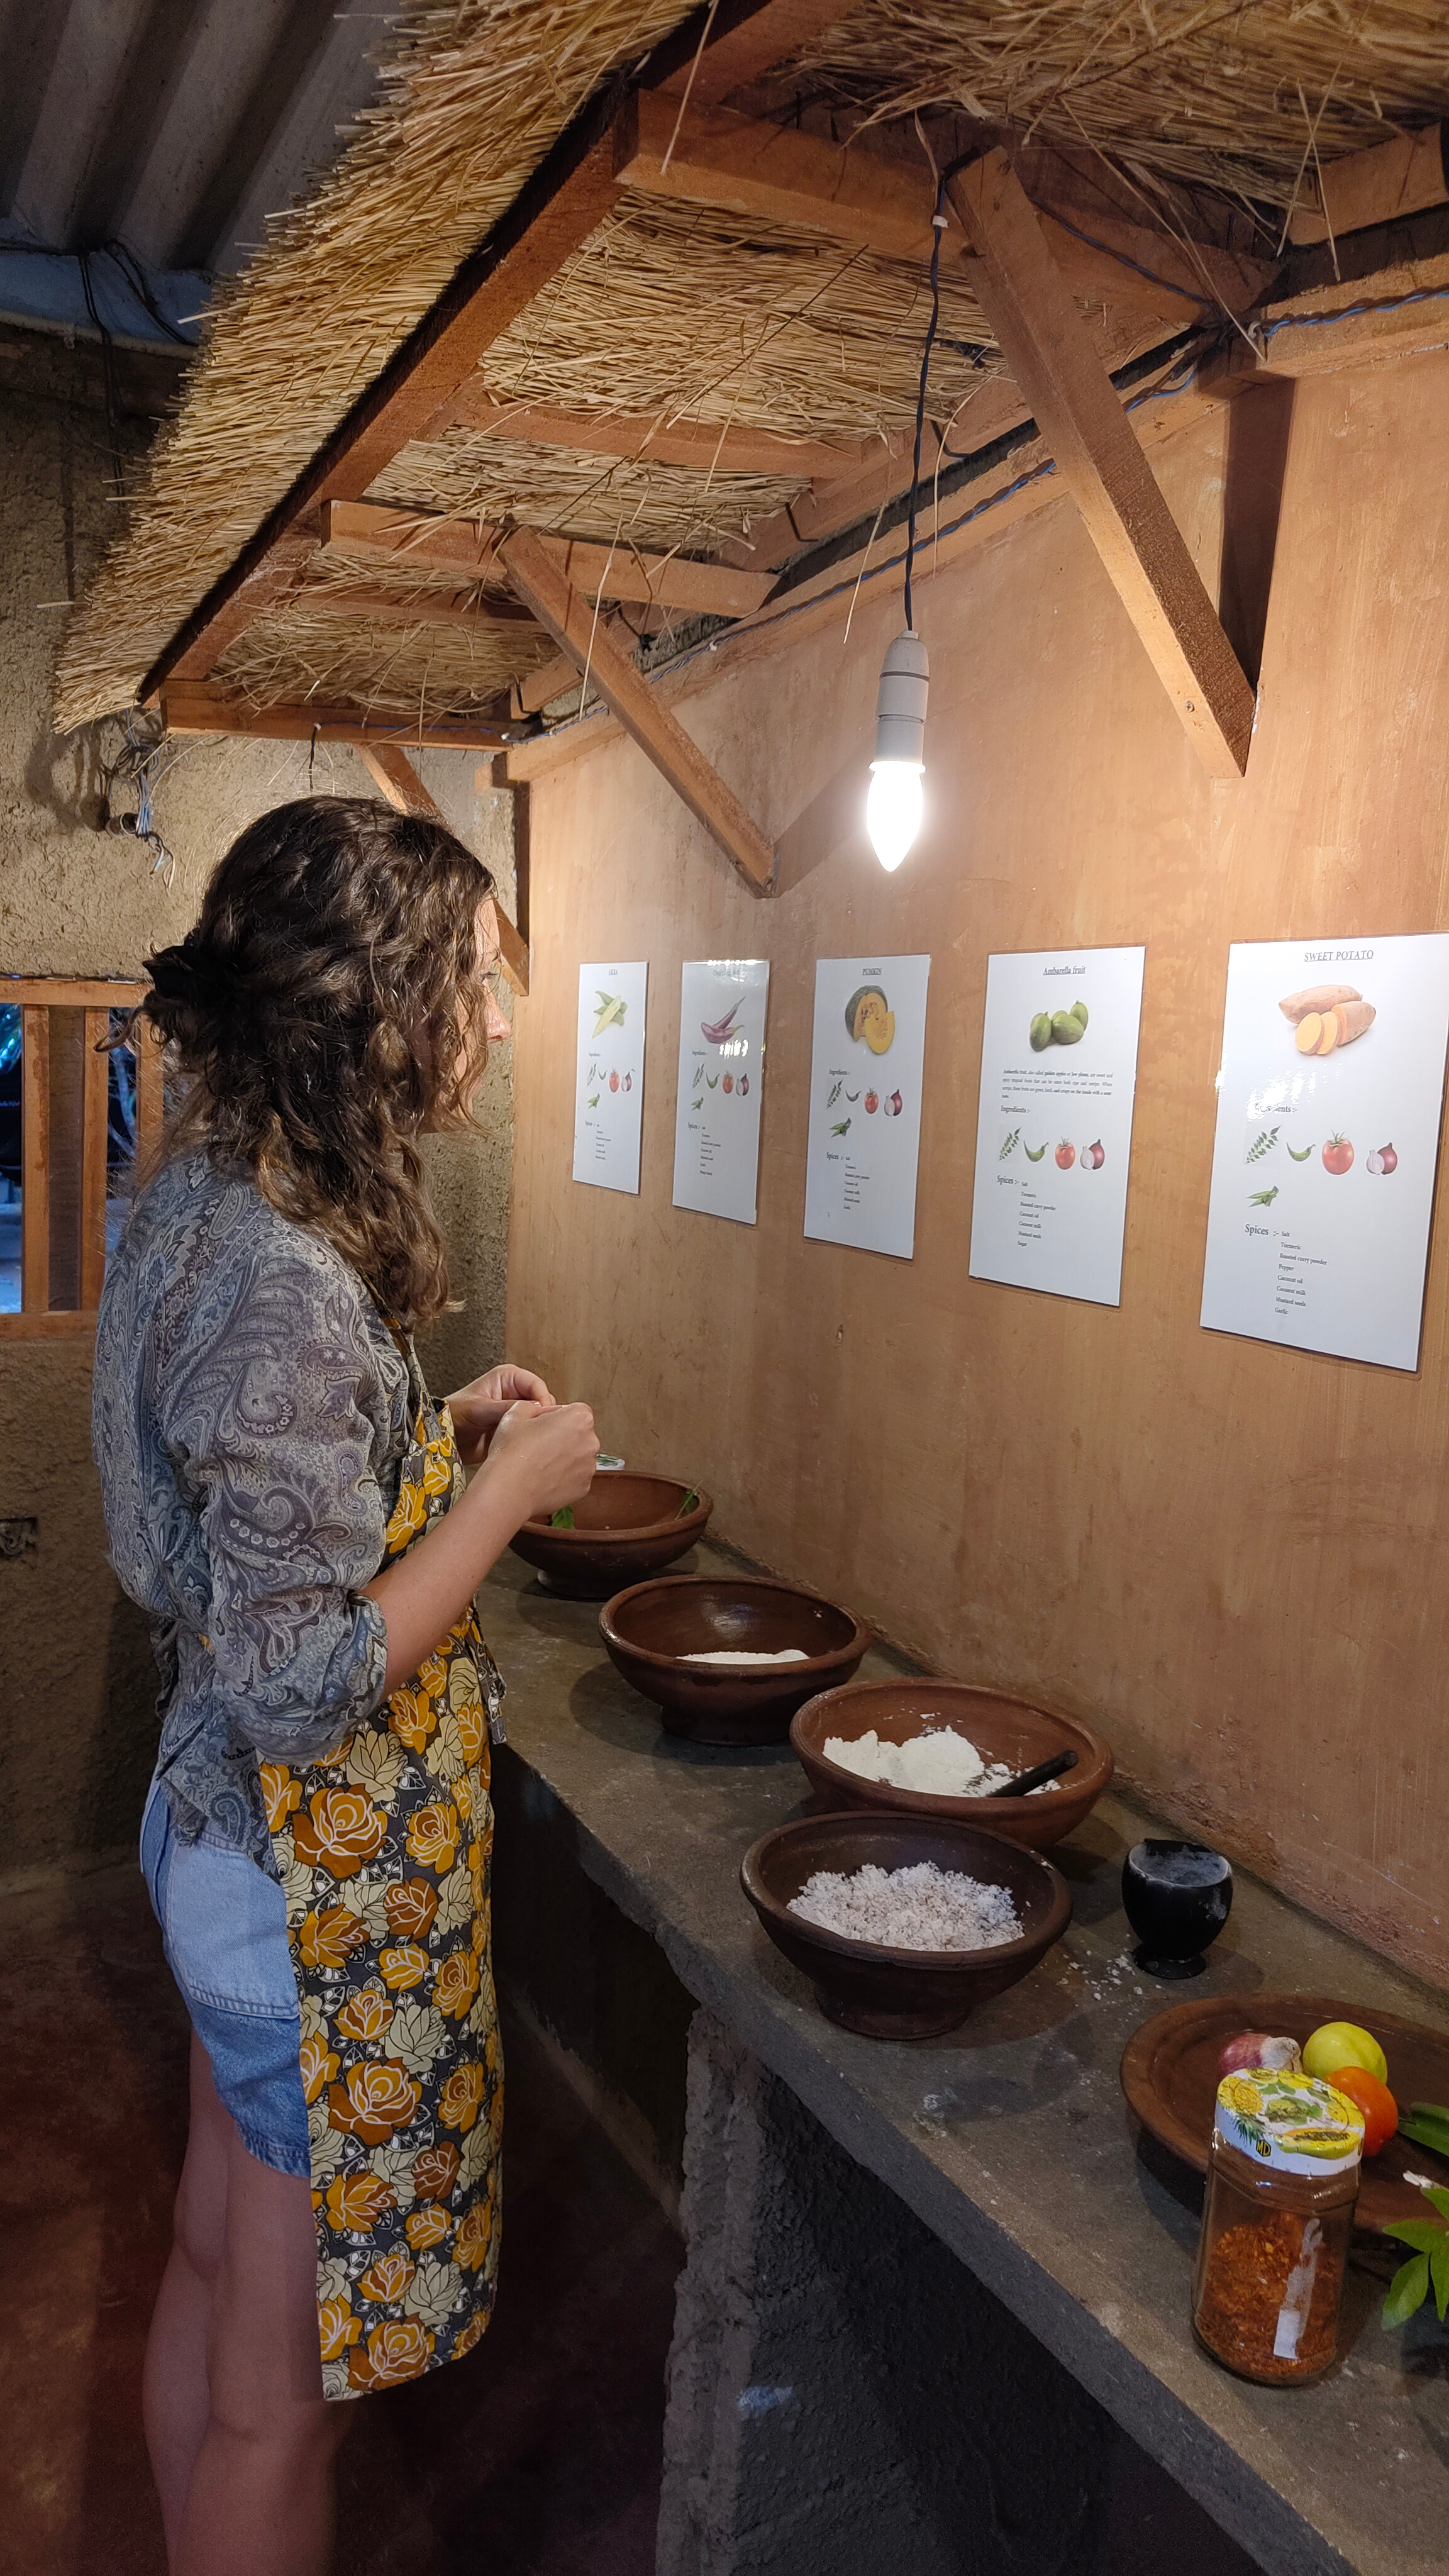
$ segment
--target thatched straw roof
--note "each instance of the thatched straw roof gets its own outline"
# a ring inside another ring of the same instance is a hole
[[[178,419],[162,439],[122,537],[75,617],[61,662],[60,721],[69,725],[128,704],[151,662],[499,216],[572,116],[612,69],[632,64],[684,15],[680,0],[450,0],[407,21],[393,39],[382,101],[309,203],[280,222],[266,251],[217,305]],[[1262,248],[1311,166],[1449,110],[1449,8],[1438,0],[866,0],[782,80],[815,117],[839,109],[839,130],[932,109],[1093,153],[1126,175],[1139,205],[1205,191],[1252,214]],[[851,444],[900,429],[911,417],[926,301],[921,272],[824,238],[629,196],[486,355],[481,378],[493,399],[743,427]],[[800,488],[777,475],[695,470],[510,439],[505,419],[495,435],[464,428],[402,450],[368,496],[437,512],[520,519],[562,532],[708,556]],[[344,564],[336,605],[310,594],[252,628],[216,671],[258,704],[346,698],[391,713],[468,713],[548,654],[537,630],[368,624],[346,612]],[[944,420],[998,363],[969,294],[947,277],[932,406]]]

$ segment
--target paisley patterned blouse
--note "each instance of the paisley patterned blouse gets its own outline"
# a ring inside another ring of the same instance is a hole
[[[115,1569],[123,1588],[149,1614],[162,1682],[158,1775],[183,1838],[207,1831],[276,1876],[257,1766],[260,1759],[301,1766],[328,1752],[382,1701],[385,1623],[360,1590],[379,1570],[410,1432],[408,1367],[360,1278],[325,1241],[275,1212],[244,1175],[218,1173],[199,1155],[174,1160],[139,1197],[106,1272],[96,1340],[92,1433]]]

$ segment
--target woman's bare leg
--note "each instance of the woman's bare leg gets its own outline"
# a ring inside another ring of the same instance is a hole
[[[190,2065],[190,2125],[186,2155],[175,2204],[173,2245],[150,2326],[143,2377],[143,2407],[147,2445],[163,2513],[168,2559],[175,2565],[192,2474],[209,2418],[207,2353],[214,2283],[222,2256],[226,2223],[229,2119],[216,2095],[205,2050],[193,2032]]]
[[[209,2415],[191,2478],[172,2576],[325,2576],[330,2563],[334,2520],[334,2459],[352,2409],[323,2399],[316,2308],[316,2243],[309,2181],[279,2173],[251,2156],[221,2104],[227,2132],[225,2234],[212,2292],[207,2364]]]

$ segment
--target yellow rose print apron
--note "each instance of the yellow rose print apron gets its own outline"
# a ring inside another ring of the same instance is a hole
[[[499,2247],[502,2066],[490,1953],[490,1734],[500,1741],[502,1684],[470,1608],[419,1670],[325,1760],[300,1768],[266,1761],[260,1767],[272,1847],[284,1889],[301,2018],[301,2073],[309,2110],[311,2171],[318,2247],[318,2315],[325,2395],[341,2399],[414,2378],[466,2353],[481,2337],[491,2312]],[[464,1485],[448,1413],[429,1399],[403,1337],[416,1424],[386,1535],[386,1559],[397,1560],[445,1514]]]

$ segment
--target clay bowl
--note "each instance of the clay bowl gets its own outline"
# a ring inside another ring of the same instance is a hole
[[[822,1693],[800,1709],[790,1728],[791,1741],[813,1788],[835,1806],[974,1824],[1036,1850],[1049,1848],[1084,1819],[1113,1776],[1111,1748],[1088,1727],[1003,1694],[943,1678],[858,1682]],[[943,1798],[868,1781],[824,1758],[823,1743],[834,1735],[851,1742],[873,1728],[882,1739],[898,1744],[929,1730],[929,1720],[950,1727],[973,1743],[987,1760],[1007,1762],[1016,1773],[1066,1748],[1078,1753],[1078,1766],[1042,1794],[1016,1798]]]
[[[597,1471],[587,1495],[574,1506],[574,1528],[554,1529],[546,1517],[527,1520],[511,1541],[514,1552],[534,1567],[546,1589],[571,1598],[601,1599],[663,1570],[702,1536],[713,1509],[711,1496],[674,1478],[624,1471]],[[696,1507],[684,1514],[680,1508],[692,1490],[696,1495]]]
[[[666,1730],[704,1744],[751,1745],[785,1740],[790,1719],[804,1700],[855,1673],[867,1649],[871,1632],[852,1613],[805,1589],[762,1576],[674,1577],[635,1585],[608,1601],[599,1618],[600,1634],[614,1664],[633,1688],[659,1706]],[[792,1647],[803,1649],[807,1660],[774,1667],[715,1668],[682,1660],[689,1654],[717,1649],[770,1654]]]
[[[861,2035],[896,2040],[935,2038],[957,2027],[974,2008],[1023,1978],[1065,1931],[1071,1919],[1071,1893],[1055,1866],[1035,1853],[969,1823],[860,1812],[810,1817],[778,1827],[753,1844],[741,1867],[742,1886],[772,1942],[810,1981],[827,2018]],[[1022,1938],[993,1948],[966,1952],[929,1952],[889,1948],[845,1938],[788,1912],[789,1902],[818,1870],[850,1874],[870,1862],[890,1870],[924,1862],[1008,1887],[1025,1928]]]

